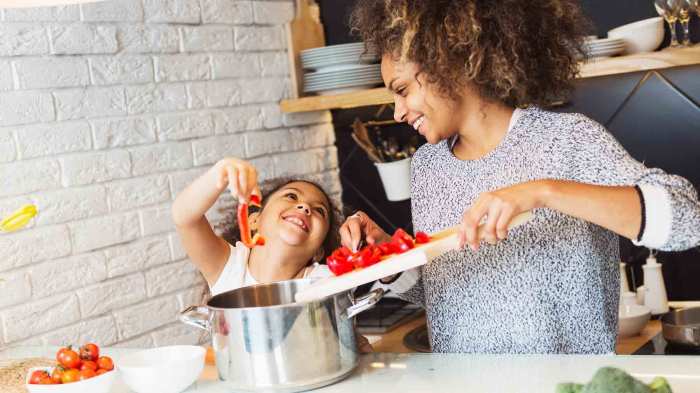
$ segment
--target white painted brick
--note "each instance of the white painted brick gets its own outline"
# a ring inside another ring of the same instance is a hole
[[[261,76],[284,76],[289,75],[290,70],[288,60],[288,54],[285,52],[265,52],[259,54],[261,67]]]
[[[5,328],[5,342],[11,342],[27,338],[37,334],[50,331],[53,329],[73,323],[80,319],[80,313],[78,307],[78,302],[75,294],[65,294],[67,295],[54,296],[34,302],[20,305],[15,307],[3,310],[0,315]]]
[[[0,308],[4,308],[18,304],[27,302],[31,297],[31,293],[30,276],[27,271],[18,271],[10,273],[4,273],[0,274],[1,279],[0,282],[0,304]]]
[[[202,18],[204,23],[240,24],[249,24],[253,23],[253,10],[251,1],[227,0],[207,0],[202,3]]]
[[[264,128],[269,129],[280,128],[283,124],[282,122],[283,114],[280,109],[279,104],[274,103],[260,106],[261,114],[263,120],[263,124]]]
[[[171,260],[179,260],[183,259],[187,257],[187,255],[182,243],[178,234],[174,233],[174,234],[169,235],[168,239],[169,241],[171,256]]]
[[[221,26],[199,26],[195,27],[185,27],[181,28],[182,40],[182,47],[183,51],[188,52],[221,51],[231,51],[234,49],[233,38],[233,31],[231,27]]]
[[[266,2],[256,1],[253,5],[254,22],[257,24],[269,24],[278,25],[286,23],[290,21],[294,18],[294,4],[290,2],[286,2],[264,1]]]
[[[0,93],[0,122],[0,126],[18,125],[39,122],[45,122],[55,120],[55,113],[51,93],[32,91],[26,92],[10,92]]]
[[[245,131],[261,129],[263,125],[263,119],[261,115],[260,110],[257,106],[241,106],[233,108],[227,109],[214,112],[214,127],[216,134],[227,134]]]
[[[116,34],[116,28],[113,26],[82,24],[71,24],[69,25],[54,25],[49,28],[53,54],[89,54],[116,53],[118,49]]]
[[[143,21],[144,15],[143,7],[140,0],[111,0],[106,2],[90,3],[81,5],[82,15],[82,20],[89,22],[136,22]]]
[[[301,128],[294,128],[290,129],[290,141],[293,149],[296,150],[309,149],[313,148],[333,145],[335,141],[335,133],[333,125],[334,124],[328,123]]]
[[[286,45],[281,27],[277,26],[272,27],[252,26],[240,26],[234,28],[234,41],[236,50],[284,50]]]
[[[182,345],[197,345],[201,343],[203,335],[207,335],[207,333],[202,330],[179,323],[165,328],[163,328],[155,331],[151,334],[154,340],[154,345],[157,346]]]
[[[13,268],[31,264],[53,258],[59,258],[71,254],[71,244],[68,229],[64,226],[52,226],[27,230],[0,236],[0,250],[3,250],[3,258],[0,259],[0,272]]]
[[[63,182],[65,186],[70,186],[90,184],[112,180],[126,178],[130,176],[132,167],[128,152],[121,150],[112,150],[110,151],[80,154],[61,157],[61,161],[63,169]]]
[[[54,95],[56,102],[56,110],[58,120],[67,120],[113,116],[122,115],[126,114],[126,106],[124,92],[124,88],[119,86],[113,87],[93,87],[85,89],[69,89],[56,91]]]
[[[0,28],[0,56],[14,56],[41,55],[49,53],[49,42],[45,27],[43,24],[11,24],[1,23]]]
[[[149,331],[161,326],[169,324],[177,320],[179,310],[177,302],[174,297],[164,297],[146,302],[116,311],[114,315],[119,333],[120,339],[127,339]]]
[[[107,259],[107,274],[111,278],[135,272],[144,270],[149,267],[160,265],[171,261],[171,253],[168,237],[153,237],[138,240],[128,244],[109,248],[104,251]]]
[[[328,123],[332,122],[332,117],[330,111],[325,110],[323,111],[299,112],[293,113],[283,113],[283,124],[286,126],[294,126],[314,124],[324,123]]]
[[[225,80],[223,81],[213,81],[208,83],[206,92],[207,104],[208,107],[225,107],[238,105],[241,101],[242,90],[240,85],[240,81],[230,80]]]
[[[246,151],[246,157],[255,157],[268,154],[292,150],[294,141],[290,138],[290,134],[289,130],[282,129],[284,130],[276,130],[250,133],[245,135]]]
[[[187,107],[190,109],[202,109],[207,107],[207,93],[208,87],[207,85],[212,82],[195,82],[191,83],[188,83],[186,87],[187,93]]]
[[[32,89],[58,87],[63,87],[86,86],[90,83],[87,63],[84,59],[76,57],[43,57],[41,58],[27,58],[15,60],[13,63],[14,71],[17,78],[19,89]]]
[[[187,186],[193,182],[197,178],[203,174],[209,168],[198,168],[169,174],[172,195],[174,197],[182,191]]]
[[[6,129],[0,129],[0,163],[10,162],[15,160],[17,157],[17,149],[11,127]]]
[[[213,135],[214,129],[212,114],[205,112],[199,112],[197,113],[191,113],[164,115],[158,116],[158,133],[160,141],[189,139]]]
[[[199,165],[212,164],[225,157],[245,157],[245,141],[243,135],[233,135],[231,136],[222,136],[200,139],[193,142],[193,146],[195,161],[195,165]]]
[[[234,52],[236,53],[218,54],[214,54],[212,57],[214,72],[214,78],[218,79],[229,78],[254,77],[261,75],[260,63],[258,55],[254,53],[248,53]]]
[[[189,142],[184,142],[180,143],[162,143],[157,145],[140,147],[134,148],[130,150],[133,164],[133,171],[134,175],[138,176],[146,174],[179,169],[186,169],[192,167],[193,163],[193,157],[191,147]]]
[[[329,194],[338,194],[342,192],[342,189],[337,170],[331,170],[322,173],[314,174],[309,176],[309,179],[321,185],[325,191]],[[339,208],[342,204],[336,204]]]
[[[107,278],[107,273],[104,253],[100,252],[75,256],[54,260],[37,265],[33,265],[30,269],[33,294],[34,298],[41,298],[60,293],[66,292],[100,282]]]
[[[147,333],[135,338],[127,340],[123,340],[118,342],[113,346],[117,348],[125,348],[138,349],[151,348],[156,347],[152,335]]]
[[[206,299],[210,294],[210,293],[206,284],[201,284],[194,287],[188,289],[177,294],[177,297],[181,311],[188,307],[194,305],[199,305],[204,304]]]
[[[77,221],[70,224],[74,253],[85,252],[134,240],[139,237],[138,217],[136,213],[121,214],[94,218],[82,221]]]
[[[145,17],[147,22],[154,23],[191,23],[195,24],[200,22],[200,8],[199,1],[195,0],[144,0]]]
[[[131,275],[111,280],[84,288],[77,291],[77,296],[79,300],[81,314],[83,318],[89,318],[142,301],[146,298],[145,280],[142,273],[137,273]],[[146,317],[146,314],[139,316]]]
[[[172,292],[176,290],[188,288],[202,283],[202,277],[193,264],[188,261],[181,261],[151,269],[145,273],[146,279],[147,293],[150,298]]]
[[[277,176],[275,172],[275,162],[274,157],[270,156],[264,156],[249,160],[251,161],[249,162],[257,169],[258,173],[258,180],[261,181],[269,180]]]
[[[287,95],[287,82],[285,78],[266,78],[262,79],[248,78],[240,81],[241,97],[241,103],[246,104],[255,103],[278,102]]]
[[[20,159],[24,159],[61,154],[62,153],[84,151],[91,149],[92,142],[90,128],[87,122],[82,121],[80,122],[72,122],[40,124],[18,128],[16,131]]]
[[[39,193],[34,197],[37,208],[40,213],[35,218],[37,224],[42,225],[56,224],[103,215],[108,212],[106,193],[103,186],[92,186],[88,187],[76,187],[50,192],[45,192]]]
[[[117,34],[119,45],[122,51],[126,53],[175,53],[179,51],[179,35],[177,27],[162,25],[163,26],[153,25],[127,25],[118,27]]]
[[[75,5],[69,5],[65,6],[58,6],[31,8],[17,8],[13,9],[9,8],[4,10],[4,20],[7,22],[61,22],[78,21],[80,18],[79,6]]]
[[[103,347],[112,346],[117,340],[117,332],[114,320],[110,314],[106,316],[84,320],[76,324],[55,330],[42,336],[43,345],[58,346],[62,346],[73,345],[91,342],[96,343]]]
[[[159,175],[141,178],[137,178],[121,181],[109,183],[107,186],[110,205],[112,211],[119,211],[130,210],[139,207],[146,206],[170,200],[170,192],[168,178],[164,175]]]
[[[167,81],[175,81],[204,80],[211,79],[211,67],[209,55],[202,55],[184,54],[182,55],[167,55],[159,56],[154,59],[156,71],[156,81],[160,82]]]
[[[0,60],[0,91],[5,91],[12,90],[14,86],[13,75],[11,64],[10,60]]]
[[[136,84],[154,82],[154,72],[151,58],[146,56],[123,55],[121,56],[108,56],[94,57],[90,59],[90,69],[94,84],[99,85],[122,84]]]
[[[96,149],[104,149],[117,147],[138,145],[156,142],[156,126],[155,119],[151,117],[130,117],[132,118],[120,119],[96,120],[90,122],[92,128]]]
[[[187,94],[184,84],[150,84],[152,85],[134,86],[126,86],[126,94],[128,113],[133,114],[175,111],[187,108]]]
[[[46,160],[17,162],[0,165],[0,178],[3,184],[0,188],[0,197],[27,194],[41,190],[49,189],[60,186],[60,168],[57,161],[46,159]]]
[[[299,152],[290,153],[274,156],[275,166],[275,176],[296,176],[311,173],[320,172],[337,167],[337,155],[334,147],[330,148],[317,149]]]

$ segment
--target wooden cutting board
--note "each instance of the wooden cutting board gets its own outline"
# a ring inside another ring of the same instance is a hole
[[[325,46],[325,37],[323,27],[317,17],[318,7],[313,0],[296,0],[296,15],[294,19],[286,25],[288,53],[290,68],[290,76],[292,87],[290,94],[290,98],[298,98],[302,96],[303,90],[303,70],[301,64],[300,52],[307,49]]]
[[[418,245],[413,249],[402,254],[390,256],[378,263],[369,267],[353,271],[339,276],[335,276],[322,279],[295,294],[295,301],[300,302],[313,301],[369,283],[425,264],[446,252],[458,249],[459,244],[458,233],[459,227],[455,226],[433,234],[429,243]],[[509,225],[509,229],[522,225],[530,221],[533,217],[532,212],[525,212],[514,217]],[[483,238],[480,226],[479,238]]]

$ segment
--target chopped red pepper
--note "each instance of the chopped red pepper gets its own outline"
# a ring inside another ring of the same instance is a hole
[[[256,246],[261,246],[265,244],[265,239],[261,235],[257,234],[251,237],[251,234],[248,221],[248,203],[239,203],[237,213],[241,241],[246,247],[251,248]],[[251,204],[260,206],[260,198],[252,194],[251,199]]]
[[[429,235],[424,232],[423,232],[420,231],[415,234],[415,243],[418,244],[422,244],[427,243],[431,240],[430,239]]]
[[[334,253],[326,259],[327,265],[329,269],[333,273],[337,276],[347,273],[355,269],[352,263],[347,260],[349,259],[340,257]]]

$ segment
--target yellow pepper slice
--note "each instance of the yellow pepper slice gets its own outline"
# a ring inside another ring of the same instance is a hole
[[[35,205],[28,204],[30,205],[25,205],[1,221],[0,222],[0,230],[4,232],[11,232],[20,229],[26,225],[37,213],[37,209]]]

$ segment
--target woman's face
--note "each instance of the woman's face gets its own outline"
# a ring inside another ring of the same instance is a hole
[[[291,182],[269,196],[259,216],[255,222],[255,226],[262,235],[273,244],[281,242],[292,247],[297,248],[310,258],[320,249],[329,230],[329,226],[331,210],[325,195],[314,185],[304,182]]]
[[[395,108],[394,117],[397,122],[405,122],[412,126],[415,130],[426,138],[428,143],[435,144],[456,134],[461,120],[454,109],[455,105],[454,101],[441,97],[426,81],[423,74],[419,73],[419,68],[415,63],[398,61],[390,55],[383,55],[381,63],[381,70],[383,79],[388,89],[394,94]]]

